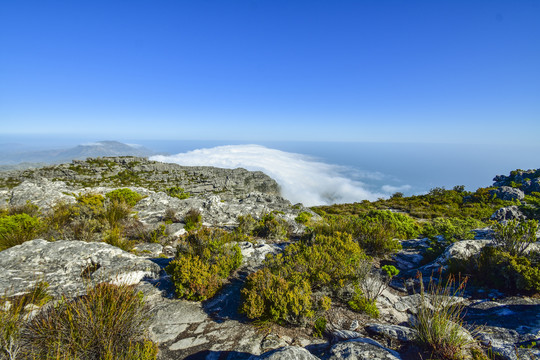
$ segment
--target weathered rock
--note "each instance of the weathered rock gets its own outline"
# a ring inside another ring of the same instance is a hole
[[[520,211],[518,207],[514,205],[515,206],[512,206],[501,208],[496,211],[492,214],[490,218],[493,220],[497,221],[512,220],[522,220],[526,218],[524,214]]]
[[[417,336],[417,331],[414,329],[408,327],[396,325],[380,324],[368,324],[365,329],[371,334],[381,335],[385,336],[389,338],[396,339],[401,341],[410,342],[415,340]]]
[[[502,187],[492,190],[490,190],[490,195],[495,195],[500,199],[507,201],[517,200],[521,200],[524,198],[525,194],[521,189],[515,188],[507,186],[500,186]]]
[[[260,356],[255,357],[251,357],[250,360],[264,359],[269,360],[316,360],[320,359],[309,352],[305,348],[293,346],[287,346],[263,354]]]
[[[163,254],[163,245],[162,245],[158,243],[142,243],[134,246],[133,249],[137,254],[137,255],[147,257],[157,257]]]
[[[36,283],[40,281],[46,281],[49,285],[49,293],[56,296],[64,295],[68,297],[75,296],[85,292],[87,286],[101,282],[108,282],[130,284],[136,284],[146,278],[155,279],[159,277],[161,269],[158,265],[151,261],[126,252],[120,249],[105,243],[74,241],[62,241],[50,242],[40,239],[27,242],[0,252],[0,271],[3,275],[0,279],[0,294],[9,293],[13,295],[25,293]]]
[[[479,254],[482,248],[493,243],[493,240],[464,240],[456,242],[447,247],[447,248],[436,260],[429,264],[421,268],[423,272],[435,270],[441,267],[445,268],[447,266],[450,259],[463,260],[469,259],[470,257],[475,256]]]
[[[539,337],[531,334],[523,335],[514,330],[500,327],[483,326],[477,333],[477,338],[483,345],[491,348],[493,352],[498,354],[502,358],[510,360],[529,359],[538,359],[540,355],[540,349],[528,349],[524,347],[534,341]]]
[[[343,359],[354,360],[394,360],[401,359],[400,355],[395,351],[386,348],[374,340],[367,338],[359,338],[336,344],[331,348],[328,360],[339,360]]]
[[[36,205],[45,210],[51,208],[56,203],[62,201],[69,203],[75,202],[75,198],[69,194],[70,190],[64,182],[60,181],[51,181],[47,179],[42,179],[39,181],[25,181],[21,184],[10,191],[9,200],[9,205],[14,206],[26,204],[28,201]]]
[[[260,239],[258,243],[242,242],[238,244],[241,250],[242,256],[242,261],[243,265],[248,267],[254,269],[262,265],[267,255],[270,254],[274,255],[278,253],[283,251],[284,244],[266,244]]]

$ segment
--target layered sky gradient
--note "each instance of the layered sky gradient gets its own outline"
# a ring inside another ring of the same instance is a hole
[[[540,134],[540,2],[535,0],[497,1],[402,1],[255,0],[139,1],[48,1],[6,0],[0,2],[0,128],[3,134],[82,134],[100,139],[168,139],[303,140],[478,143],[500,144],[537,142]]]

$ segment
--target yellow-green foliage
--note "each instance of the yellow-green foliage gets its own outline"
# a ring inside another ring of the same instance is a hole
[[[400,242],[395,238],[398,234],[395,229],[399,226],[397,224],[391,225],[389,223],[390,217],[385,217],[385,221],[381,220],[382,217],[372,216],[364,217],[354,216],[324,215],[324,220],[313,225],[311,229],[314,234],[322,234],[331,236],[337,233],[346,233],[351,235],[368,254],[372,255],[383,256],[392,253],[402,248]]]
[[[308,212],[303,211],[302,213],[301,211],[295,219],[296,222],[302,224],[308,224],[312,217],[312,214]]]
[[[310,284],[307,280],[299,278],[294,281],[287,280],[278,274],[273,274],[269,268],[265,268],[249,275],[246,281],[245,286],[241,291],[244,298],[241,311],[246,314],[248,318],[266,321],[271,321],[279,323],[284,322],[295,324],[301,322],[303,318],[308,318],[313,316]]]
[[[19,245],[26,241],[35,239],[42,229],[42,222],[37,218],[28,215],[24,213],[20,214],[10,215],[0,217],[0,251],[2,251],[16,245]]]
[[[314,323],[313,327],[313,331],[312,335],[315,337],[322,337],[326,329],[327,321],[324,317],[319,317]]]
[[[140,194],[128,188],[124,188],[120,189],[117,189],[107,193],[105,196],[111,201],[123,202],[127,204],[132,207],[139,201],[143,198]]]
[[[186,192],[185,191],[183,188],[175,186],[176,187],[170,187],[165,190],[165,191],[169,196],[178,198],[179,199],[186,199],[190,197],[191,195],[190,193]]]
[[[99,194],[85,193],[87,194],[79,194],[76,198],[77,204],[80,206],[78,207],[81,212],[86,213],[88,212],[96,216],[101,215],[103,211],[105,198]],[[86,211],[83,212],[83,210],[88,210]]]
[[[538,221],[532,220],[520,222],[516,220],[511,220],[504,223],[493,223],[492,226],[494,233],[494,242],[512,255],[517,256],[522,256],[531,243],[535,243],[537,239],[536,234],[538,230]]]
[[[239,224],[235,231],[246,235],[278,240],[284,240],[288,235],[288,225],[286,221],[279,217],[277,217],[275,213],[269,213],[262,216],[260,220],[254,219],[251,215],[241,216],[238,217]]]
[[[349,307],[354,311],[368,314],[371,318],[379,318],[379,311],[376,305],[376,299],[369,299],[363,295],[360,289],[356,286],[355,293],[353,299],[348,302]]]
[[[55,359],[155,359],[157,355],[157,347],[145,338],[145,327],[149,317],[148,309],[145,304],[141,293],[135,292],[132,286],[118,286],[110,284],[99,284],[94,288],[88,290],[86,295],[74,300],[64,300],[55,306],[47,308],[34,317],[24,326],[23,339],[26,351],[30,358]]]
[[[263,216],[259,221],[256,227],[253,231],[253,235],[265,238],[272,239],[286,239],[288,232],[288,224],[282,219],[276,216],[272,212]]]
[[[295,323],[301,322],[303,318],[312,316],[316,309],[314,304],[319,305],[323,311],[328,309],[330,299],[317,303],[311,297],[312,290],[323,289],[337,290],[347,284],[358,280],[358,268],[369,259],[357,243],[353,240],[350,234],[337,233],[333,236],[317,235],[312,239],[299,241],[286,247],[283,253],[268,258],[264,268],[250,275],[242,292],[244,300],[241,309],[249,318],[267,321]]]
[[[436,218],[431,222],[425,223],[422,229],[423,235],[433,238],[438,235],[442,235],[444,239],[450,242],[453,242],[466,239],[474,239],[474,232],[471,230],[482,227],[486,224],[471,218],[466,219],[454,218]]]
[[[166,270],[175,285],[176,295],[180,298],[199,301],[212,297],[221,287],[224,281],[234,270],[240,266],[242,259],[240,248],[230,242],[237,240],[237,234],[227,232],[223,230],[206,228],[194,233],[186,235],[182,238],[175,259],[167,266]]]
[[[202,216],[199,210],[195,209],[190,209],[184,217],[184,225],[185,223],[184,230],[189,231],[197,229],[202,225]]]
[[[428,194],[405,197],[396,196],[388,199],[381,199],[374,202],[364,201],[360,203],[323,206],[312,209],[320,214],[358,215],[366,213],[371,210],[385,210],[389,209],[398,210],[406,213],[413,218],[424,219],[428,220],[440,217],[455,217],[463,219],[472,218],[482,221],[487,221],[494,211],[502,207],[517,204],[511,201],[504,201],[493,196],[489,192],[490,188],[480,188],[475,192],[464,191],[460,185],[451,190],[447,190],[443,188],[434,188]]]
[[[218,274],[218,267],[214,264],[210,264],[202,260],[199,256],[188,254],[174,260],[167,266],[166,271],[171,275],[171,279],[175,286],[175,292],[177,297],[195,301],[201,301],[211,297],[221,288],[222,281]]]
[[[514,256],[509,253],[493,247],[488,247],[483,248],[477,262],[477,267],[475,273],[478,277],[476,279],[485,284],[502,290],[511,291],[527,291],[540,292],[540,264],[538,256],[530,258],[536,261],[533,264],[530,259],[524,256]]]

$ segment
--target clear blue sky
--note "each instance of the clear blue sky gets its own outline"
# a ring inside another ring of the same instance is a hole
[[[315,140],[500,143],[540,142],[540,0],[440,1],[392,0],[354,1],[285,0],[95,1],[1,0],[0,7],[0,132],[4,134],[95,135],[97,139],[149,138],[158,139]]]

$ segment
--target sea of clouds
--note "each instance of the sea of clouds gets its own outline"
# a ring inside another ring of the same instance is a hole
[[[325,205],[336,203],[348,203],[375,199],[388,196],[388,190],[396,190],[396,188],[381,189],[382,192],[368,190],[368,186],[361,181],[352,179],[346,175],[353,173],[350,169],[340,166],[325,163],[305,155],[277,150],[258,145],[228,145],[209,148],[199,149],[174,155],[159,155],[151,157],[151,160],[174,163],[187,166],[210,166],[226,168],[243,168],[254,171],[262,171],[277,181],[281,187],[282,195],[293,203],[302,203],[306,206]],[[357,172],[362,178],[380,178],[381,174],[375,173],[361,173]]]

